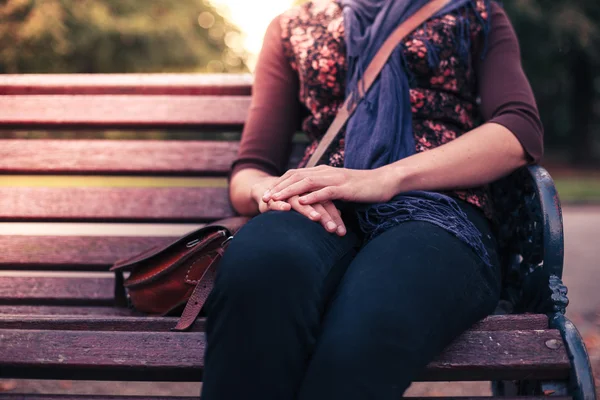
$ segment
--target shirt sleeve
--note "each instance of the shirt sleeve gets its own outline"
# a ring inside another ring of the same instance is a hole
[[[238,156],[232,166],[231,176],[241,170],[248,168],[255,168],[274,176],[281,175],[285,169],[290,155],[293,136],[300,125],[300,113],[301,107],[298,98],[299,83],[297,75],[286,58],[283,49],[281,34],[280,18],[276,17],[270,24],[265,35],[263,46],[258,58],[254,76],[253,92],[250,109],[242,135]]]
[[[521,143],[529,157],[529,162],[538,163],[543,154],[543,128],[532,89],[522,67],[520,50],[518,40],[515,32],[506,13],[498,4],[492,3],[491,14],[491,27],[487,42],[487,46],[484,59],[477,57],[478,88],[481,101],[481,113],[486,122],[491,122],[499,124],[510,130]]]

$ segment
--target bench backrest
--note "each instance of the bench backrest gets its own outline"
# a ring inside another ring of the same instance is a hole
[[[249,109],[252,78],[248,75],[149,74],[145,75],[0,75],[0,128],[5,138],[0,141],[0,269],[103,271],[116,260],[179,236],[197,225],[234,214],[227,198],[226,175],[238,149],[238,139]],[[502,224],[499,235],[502,240],[506,265],[519,273],[505,285],[519,288],[524,276],[533,268],[541,265],[559,277],[562,273],[562,224],[559,205],[550,177],[539,167],[521,170],[494,186]],[[93,281],[88,277],[85,282],[44,279],[44,287],[35,290],[37,298],[58,304],[73,302],[98,305],[112,302],[111,284],[104,280]],[[66,223],[86,224],[87,234],[71,226],[36,239],[11,233],[15,226],[3,227],[3,223]],[[89,130],[152,130],[145,140],[107,140],[83,139]],[[20,139],[6,130],[49,130],[69,131],[70,139]],[[0,283],[12,287],[29,286],[40,281],[21,275]],[[178,140],[154,140],[165,129],[183,131]],[[22,301],[24,295],[10,289],[8,297],[0,295],[0,304]],[[291,159],[297,159],[304,146],[297,145]],[[108,228],[100,223],[136,224]]]
[[[105,274],[76,274],[85,271],[105,271],[115,260],[128,257],[153,245],[165,243],[207,222],[234,215],[228,200],[226,176],[239,146],[238,142],[250,102],[252,78],[248,75],[191,75],[151,74],[147,75],[0,75],[0,225],[0,307],[19,306],[13,312],[31,304],[50,306],[104,306],[113,304],[112,276]],[[117,130],[138,139],[132,140],[112,140],[110,135]],[[49,137],[43,132],[61,130],[60,139]],[[156,140],[174,135],[180,140]],[[106,131],[102,135],[91,131]]]
[[[251,80],[247,75],[141,75],[17,76],[0,77],[0,127],[7,129],[67,129],[71,130],[94,129],[184,129],[198,133],[193,141],[129,140],[1,140],[0,145],[0,171],[4,174],[26,174],[22,182],[32,181],[31,175],[74,175],[89,178],[100,175],[148,176],[159,175],[188,178],[185,185],[172,187],[115,187],[109,188],[95,187],[91,178],[89,187],[81,188],[49,186],[21,186],[2,189],[3,194],[0,198],[0,221],[36,221],[173,222],[177,221],[200,222],[230,216],[232,212],[226,197],[226,189],[222,179],[226,174],[238,148],[238,142],[201,140],[203,132],[239,132],[245,120],[250,100]],[[196,186],[190,178],[214,178],[201,180]]]

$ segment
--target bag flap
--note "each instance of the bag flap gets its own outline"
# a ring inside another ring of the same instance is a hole
[[[234,217],[232,218],[220,220],[193,231],[174,241],[166,245],[160,246],[155,246],[133,256],[128,258],[116,261],[110,269],[110,271],[130,271],[140,264],[147,262],[151,262],[153,258],[161,255],[166,252],[187,242],[190,247],[193,247],[195,243],[200,243],[205,238],[212,233],[224,230],[227,236],[231,236],[237,232],[249,219],[245,217]]]

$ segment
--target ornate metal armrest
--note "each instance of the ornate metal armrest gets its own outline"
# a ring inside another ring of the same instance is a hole
[[[501,256],[504,267],[503,308],[508,312],[564,313],[568,302],[566,295],[567,291],[561,280],[563,268],[564,250],[564,242],[562,212],[557,192],[552,179],[547,171],[541,167],[536,165],[520,169],[509,176],[495,183],[491,187],[496,216],[497,234],[501,250]]]
[[[497,233],[504,270],[501,312],[510,313],[544,313],[549,315],[551,327],[560,331],[572,365],[569,382],[550,382],[553,388],[572,395],[574,400],[595,400],[594,381],[587,352],[581,336],[575,327],[564,315],[568,304],[567,289],[562,280],[564,253],[564,242],[562,212],[558,195],[552,179],[547,171],[539,166],[531,166],[519,170],[507,177],[491,185],[495,209]],[[519,395],[537,394],[548,382],[526,381],[522,382],[495,382],[493,386],[495,393],[504,393],[508,386]]]

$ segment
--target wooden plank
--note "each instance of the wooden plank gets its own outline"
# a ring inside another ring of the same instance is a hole
[[[96,315],[83,317],[70,315],[60,317],[39,315],[7,315],[0,310],[0,329],[33,329],[56,330],[82,330],[105,331],[167,331],[176,324],[178,318],[164,317],[124,317]],[[492,316],[485,319],[473,327],[470,331],[544,330],[548,328],[548,320],[546,315]],[[203,331],[205,326],[205,320],[201,318],[193,328],[194,331]]]
[[[109,175],[115,174],[156,175],[193,175],[197,176],[212,175],[226,175],[238,153],[239,142],[199,141],[112,140],[9,140],[0,140],[0,172],[5,173],[80,174],[91,173]]]
[[[541,314],[524,314],[522,315],[503,315],[491,316],[486,318],[472,327],[472,330],[483,331],[523,330],[543,330],[548,329],[549,323],[547,315]]]
[[[245,121],[250,102],[250,96],[157,96],[121,95],[67,95],[63,96],[45,95],[9,95],[0,97],[0,125],[15,128],[51,128],[55,127],[66,128],[70,127],[89,128],[115,128],[202,127],[241,128]]]
[[[124,376],[131,380],[196,381],[201,378],[205,345],[204,333],[112,332],[57,331],[21,330],[3,329],[0,333],[0,347],[4,350],[0,355],[0,365],[6,377],[23,378],[118,380]],[[547,331],[499,331],[495,332],[471,331],[464,334],[435,361],[429,365],[421,380],[463,380],[564,379],[568,378],[570,365],[564,346],[554,350],[544,346],[547,340],[561,340],[559,331]],[[43,343],[53,343],[49,347]]]
[[[428,381],[492,380],[545,379],[543,380],[565,379],[569,377],[570,362],[560,334],[557,330],[534,330],[532,331],[468,331],[452,344],[432,363],[428,367],[421,380]],[[553,349],[545,345],[549,340],[561,344],[558,348]]]
[[[4,315],[0,314],[0,329],[43,330],[93,331],[156,332],[169,332],[177,324],[178,318],[174,317],[136,316],[129,317],[125,316],[121,317],[109,316],[63,316],[59,317],[55,316],[44,316]],[[204,332],[205,328],[205,319],[199,319],[190,330],[196,332]]]
[[[67,317],[74,317],[78,316],[95,317],[140,316],[141,314],[132,309],[118,307],[86,306],[39,306],[17,305],[0,305],[0,315],[7,316],[31,317],[33,315],[38,316]]]
[[[143,140],[29,140],[5,139],[0,141],[0,173],[11,174],[69,174],[138,175],[221,176],[227,175],[239,149],[239,142],[213,141],[165,141]],[[301,159],[306,145],[299,142],[293,146],[289,167],[295,168]]]
[[[171,237],[96,237],[90,236],[82,237],[44,236],[35,237],[19,236],[0,236],[0,270],[52,270],[75,271],[106,271],[117,260],[127,258],[155,246],[166,245],[177,238]]]
[[[522,396],[514,397],[510,396],[488,397],[459,397],[455,396],[449,397],[439,397],[407,397],[408,399],[413,400],[490,400],[494,399],[505,400],[549,400],[549,396]],[[568,396],[552,396],[552,400],[572,400],[572,397]],[[1,395],[0,399],[2,399]]]
[[[104,274],[48,273],[28,274],[20,275],[0,273],[0,305],[67,305],[96,306],[112,306],[114,302],[114,276],[108,273]]]
[[[232,216],[233,212],[228,199],[227,188],[110,188],[88,187],[81,188],[7,187],[0,187],[0,222],[33,222],[37,221],[54,222],[182,222],[190,223],[201,222]]]
[[[33,240],[37,237],[59,236],[64,237],[138,237],[143,233],[144,237],[180,237],[187,233],[207,225],[202,223],[194,223],[190,224],[180,223],[167,224],[163,223],[74,223],[70,222],[64,223],[24,222],[0,222],[0,238],[3,236],[26,236]]]
[[[501,400],[549,400],[549,396],[525,396],[513,397],[509,396],[493,397],[455,397],[457,396],[449,397],[439,397],[407,397],[408,399],[413,400],[491,400],[495,398]],[[572,397],[568,396],[552,396],[552,400],[572,400]]]
[[[77,394],[73,395],[57,394],[18,394],[0,393],[0,400],[190,400],[198,398],[181,396],[177,397],[173,396],[127,396],[105,395],[83,395]],[[562,399],[558,398],[556,399],[560,400]]]
[[[248,74],[169,74],[162,73],[158,74],[8,74],[0,75],[0,95],[74,95],[78,94],[93,95],[107,95],[111,94],[130,95],[232,95],[247,96],[251,94],[252,76]]]
[[[136,396],[122,396],[100,395],[78,395],[34,394],[7,394],[0,394],[0,399],[5,400],[190,400],[190,397],[158,397]],[[490,397],[410,397],[409,400],[488,400],[493,399]],[[507,397],[502,396],[501,400],[548,400],[547,396],[508,397]],[[571,400],[573,397],[563,396],[552,396],[552,400]]]

